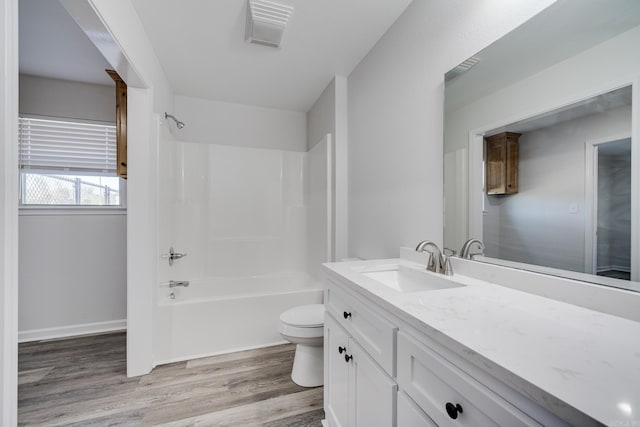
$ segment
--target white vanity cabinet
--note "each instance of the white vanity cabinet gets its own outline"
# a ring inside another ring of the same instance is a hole
[[[364,427],[505,426],[513,427],[530,426],[568,426],[565,422],[535,404],[435,342],[402,319],[332,278],[327,281],[325,296],[325,412],[330,427],[360,426]]]
[[[358,427],[386,427],[395,426],[395,408],[397,385],[377,364],[358,343],[338,322],[331,314],[327,313],[325,317],[325,414],[330,427],[345,427],[349,426]]]
[[[397,380],[399,385],[438,426],[501,426],[520,427],[541,425],[467,374],[425,345],[401,331],[398,335],[398,375]]]

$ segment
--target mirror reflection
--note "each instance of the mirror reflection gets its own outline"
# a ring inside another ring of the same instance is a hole
[[[458,250],[468,238],[480,238],[484,243],[484,256],[477,259],[586,280],[596,283],[640,291],[640,284],[628,281],[640,279],[639,249],[640,239],[632,218],[638,218],[638,176],[632,172],[638,162],[633,122],[639,119],[633,115],[634,83],[640,75],[640,60],[630,57],[640,43],[640,3],[631,0],[597,1],[562,0],[446,74],[445,82],[445,245]]]
[[[501,259],[574,271],[629,279],[630,266],[631,200],[631,87],[626,87],[590,99],[565,109],[516,123],[488,132],[485,138],[485,182],[483,218],[483,238],[486,256]],[[499,155],[504,146],[503,135],[509,135],[513,147],[508,154],[513,156],[502,159]],[[516,182],[497,185],[506,169],[509,169]],[[592,244],[584,246],[589,236]]]

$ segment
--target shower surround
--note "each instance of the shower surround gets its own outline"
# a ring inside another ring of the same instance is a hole
[[[158,282],[154,318],[154,359],[157,364],[269,345],[284,342],[277,331],[280,312],[297,305],[322,302],[322,285],[320,279],[320,264],[331,258],[331,144],[329,135],[309,153],[178,141],[161,125],[159,143],[158,175],[159,215],[158,254],[167,254],[170,246],[188,255],[170,265],[164,257],[158,261]],[[190,280],[189,288],[169,288],[169,280]]]

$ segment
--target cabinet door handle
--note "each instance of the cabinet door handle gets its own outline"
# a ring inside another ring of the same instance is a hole
[[[450,418],[455,420],[456,419],[457,419],[459,413],[463,413],[463,409],[459,403],[454,404],[450,402],[447,402],[445,406],[446,411]]]
[[[341,354],[347,350],[346,347],[339,346],[338,349],[339,354]]]
[[[347,319],[351,317],[351,312],[344,311],[343,314],[344,319]]]
[[[352,358],[353,360],[353,356],[351,355],[345,354],[345,362],[347,362],[348,363]]]

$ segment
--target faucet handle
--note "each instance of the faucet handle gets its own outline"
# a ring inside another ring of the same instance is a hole
[[[446,247],[444,248],[443,249],[443,254],[448,257],[453,256],[454,256],[458,253],[456,251]]]
[[[429,254],[427,263],[426,268],[428,271],[437,272],[439,266],[436,262],[433,252],[426,252]]]

